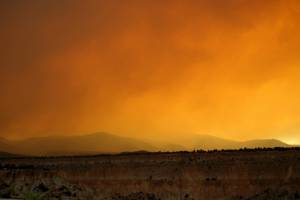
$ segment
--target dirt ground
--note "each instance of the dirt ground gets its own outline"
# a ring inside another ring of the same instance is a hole
[[[138,153],[111,155],[55,157],[34,157],[0,158],[0,198],[45,199],[70,199],[137,200],[231,200],[280,200],[300,199],[300,149],[273,149],[271,150],[254,150],[232,151],[156,153]]]

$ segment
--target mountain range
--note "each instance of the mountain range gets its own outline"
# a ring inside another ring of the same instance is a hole
[[[0,137],[0,152],[8,152],[13,154],[28,155],[83,155],[87,154],[110,153],[128,152],[145,150],[143,151],[175,151],[201,149],[205,150],[220,149],[234,149],[245,148],[268,147],[288,147],[291,146],[279,140],[273,139],[238,141],[225,139],[209,135],[185,134],[185,137],[175,138],[171,138],[167,141],[152,141],[142,140],[126,137],[118,136],[113,134],[101,132],[79,136],[60,136],[36,137],[20,140],[10,141]]]

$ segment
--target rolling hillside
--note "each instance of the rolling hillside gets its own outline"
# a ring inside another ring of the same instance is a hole
[[[198,149],[208,150],[219,149],[230,149],[251,148],[264,147],[268,148],[279,147],[289,147],[291,146],[279,140],[273,139],[247,140],[249,141],[240,141],[225,139],[209,135],[187,134],[185,134],[184,137],[173,138],[169,138],[172,143],[179,144],[189,150]]]
[[[272,139],[258,140],[240,141],[230,140],[208,135],[187,134],[183,137],[177,138],[169,138],[169,140],[160,142],[153,140],[150,141],[118,136],[109,133],[100,132],[91,134],[79,136],[61,136],[39,137],[35,137],[17,141],[9,141],[4,139],[0,139],[0,151],[23,155],[83,155],[88,154],[113,153],[139,151],[177,151],[201,149],[205,150],[220,149],[234,149],[245,148],[268,147],[288,147],[291,146],[278,140]]]
[[[113,153],[127,151],[136,151],[141,150],[156,151],[155,147],[149,144],[142,141],[130,138],[122,137],[117,136],[112,134],[102,132],[100,133],[95,133],[87,135],[79,136],[69,136],[49,137],[31,138],[24,140],[16,142],[15,145],[16,152],[21,152],[26,154],[37,155],[65,155],[84,154],[107,153]]]

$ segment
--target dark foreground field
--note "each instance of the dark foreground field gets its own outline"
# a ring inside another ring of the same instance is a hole
[[[8,157],[0,159],[0,198],[43,199],[82,199],[147,200],[179,200],[183,199],[208,200],[236,200],[245,199],[249,200],[300,199],[300,150],[294,149],[275,149],[271,150],[252,150],[236,151],[202,152],[154,153],[147,153],[70,157]]]

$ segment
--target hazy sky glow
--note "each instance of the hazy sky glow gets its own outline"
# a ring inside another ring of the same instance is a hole
[[[276,138],[300,143],[300,0],[208,0],[182,1],[170,0],[158,1],[148,0],[122,0],[82,1],[70,0],[28,1],[0,1],[0,52],[0,135],[6,137],[21,137],[57,134],[77,134],[86,132],[103,131],[138,137],[157,135],[165,138],[170,134],[196,133],[213,135],[235,139]]]

